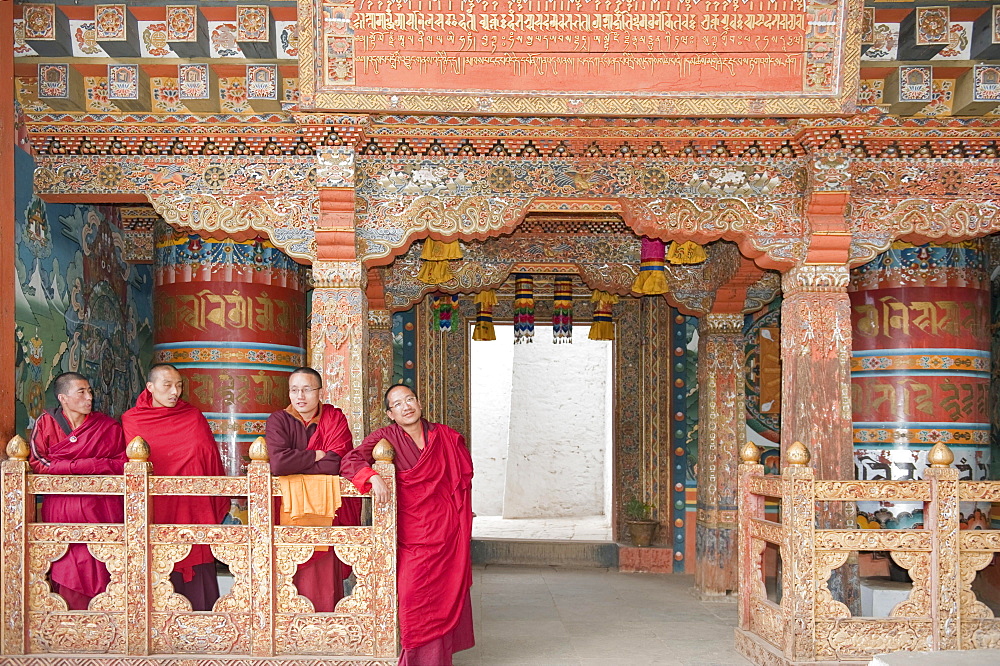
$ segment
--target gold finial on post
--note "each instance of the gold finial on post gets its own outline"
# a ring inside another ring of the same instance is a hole
[[[390,442],[384,438],[378,441],[373,450],[373,457],[377,462],[392,463],[395,454],[394,449]]]
[[[928,453],[927,460],[931,467],[936,468],[945,468],[950,467],[955,458],[954,454],[948,446],[941,442],[937,442]]]
[[[10,439],[6,447],[6,452],[8,457],[13,460],[22,461],[26,461],[29,455],[30,450],[25,440],[20,435],[16,435]]]
[[[258,436],[252,443],[249,449],[248,454],[251,460],[255,462],[268,462],[269,458],[265,438],[262,436]]]
[[[757,445],[752,442],[748,441],[745,446],[741,449],[740,454],[741,459],[744,464],[754,464],[759,462],[761,454],[761,450]]]
[[[149,457],[149,446],[141,436],[135,436],[128,444],[126,448],[126,453],[127,457],[130,462],[147,462]]]
[[[798,441],[794,441],[788,448],[785,455],[786,463],[791,466],[807,466],[811,459],[811,455],[805,445]]]

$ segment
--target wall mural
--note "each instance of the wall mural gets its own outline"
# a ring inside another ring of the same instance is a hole
[[[34,160],[20,148],[16,152],[15,212],[16,276],[15,334],[17,342],[16,378],[16,430],[24,436],[44,409],[56,405],[51,385],[52,378],[63,371],[78,371],[90,379],[95,395],[95,408],[116,417],[133,405],[136,396],[144,386],[144,372],[152,356],[152,280],[150,266],[128,264],[122,259],[125,237],[118,223],[116,208],[105,206],[48,204],[33,196],[32,183]]]
[[[780,451],[779,447],[780,425],[781,372],[779,353],[780,345],[781,300],[780,296],[761,309],[747,316],[744,324],[746,357],[745,382],[747,413],[747,439],[762,448],[761,462],[765,467],[765,473],[778,473],[780,469]]]

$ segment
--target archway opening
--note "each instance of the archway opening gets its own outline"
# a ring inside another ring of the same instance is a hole
[[[573,344],[551,344],[551,326],[537,325],[534,344],[514,344],[513,325],[496,325],[496,341],[471,341],[471,436],[476,479],[473,485],[474,537],[481,538],[611,541],[613,446],[613,343],[588,340],[589,325],[574,325]]]

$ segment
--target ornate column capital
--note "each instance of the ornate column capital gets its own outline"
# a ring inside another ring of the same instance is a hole
[[[708,313],[701,318],[699,325],[699,335],[739,334],[743,333],[744,315],[740,313]]]
[[[817,293],[839,293],[846,292],[850,277],[849,270],[846,265],[836,264],[807,264],[794,267],[782,274],[782,290],[785,297],[802,292]]]
[[[353,149],[362,145],[371,126],[370,116],[363,114],[306,113],[297,113],[292,116],[299,129],[299,133],[305,137],[311,145],[322,145],[334,147],[343,146]]]
[[[335,261],[320,260],[313,263],[312,276],[313,286],[323,288],[357,288],[364,289],[367,285],[367,273],[362,268],[361,263],[355,260]]]
[[[379,330],[387,330],[391,329],[391,316],[387,309],[370,309],[368,312],[368,325],[370,329]]]
[[[850,166],[852,162],[852,155],[848,150],[841,148],[839,149],[822,149],[810,154],[806,162],[807,186],[809,192],[847,191],[849,187],[850,173]]]
[[[257,194],[235,195],[202,193],[192,194],[147,194],[155,212],[175,229],[213,236],[223,235],[238,240],[249,240],[257,236],[264,236],[293,259],[311,261],[317,256],[315,229],[319,209],[316,192],[296,191],[283,194]]]

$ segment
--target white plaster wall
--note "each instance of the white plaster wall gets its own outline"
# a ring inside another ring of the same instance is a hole
[[[497,341],[471,341],[471,436],[475,476],[473,486],[473,509],[478,516],[501,516],[505,518],[534,518],[610,516],[612,472],[612,343],[588,340],[589,326],[574,326],[574,343],[552,345],[550,326],[537,326],[534,343],[513,345],[513,326],[496,325]]]
[[[501,516],[503,508],[503,491],[506,468],[510,413],[511,385],[513,358],[513,326],[496,325],[495,330],[497,339],[493,341],[471,341],[470,363],[471,367],[471,450],[474,468],[473,495],[473,511],[479,516]]]
[[[562,517],[601,515],[605,513],[606,463],[610,435],[607,393],[611,346],[608,342],[592,341],[587,338],[589,327],[575,326],[573,344],[552,345],[550,326],[537,326],[534,344],[513,345],[512,388],[510,402],[510,430],[504,492],[503,517],[508,518]]]

